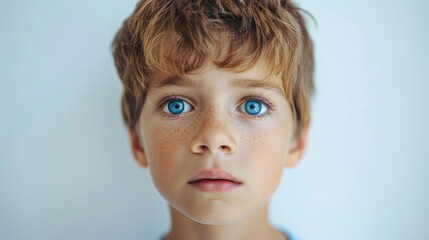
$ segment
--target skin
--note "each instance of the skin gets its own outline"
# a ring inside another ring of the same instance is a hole
[[[185,239],[190,240],[205,239],[209,240],[248,239],[285,239],[283,235],[270,225],[268,219],[268,210],[269,200],[280,182],[284,167],[294,166],[303,154],[307,135],[308,123],[300,134],[294,137],[294,124],[291,108],[283,90],[279,93],[269,89],[232,86],[232,82],[238,78],[247,81],[262,81],[268,74],[267,69],[260,64],[244,72],[238,73],[223,69],[218,69],[211,65],[200,71],[182,76],[197,84],[191,85],[176,84],[157,88],[158,83],[170,75],[155,73],[150,84],[147,97],[140,116],[136,129],[130,131],[131,149],[137,162],[145,168],[149,168],[154,183],[160,193],[169,202],[172,228],[166,239],[171,240]],[[186,184],[190,179],[204,169],[221,169],[230,173],[241,181],[242,185],[234,190],[223,192],[203,192]],[[245,111],[245,102],[256,101],[243,98],[257,94],[266,97],[275,106],[273,110],[263,107],[259,119]],[[173,94],[186,105],[184,112],[178,116],[174,116],[168,108],[168,102],[159,108],[160,100],[167,94]],[[279,76],[273,76],[267,80],[283,89]]]

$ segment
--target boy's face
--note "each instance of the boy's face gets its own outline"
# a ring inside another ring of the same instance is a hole
[[[130,134],[134,156],[142,166],[149,167],[154,183],[161,195],[175,208],[193,220],[205,224],[220,225],[233,223],[243,219],[267,204],[268,200],[279,184],[284,166],[292,166],[299,160],[304,149],[306,134],[304,130],[297,139],[293,138],[293,119],[290,105],[285,96],[279,75],[264,81],[268,73],[264,67],[258,65],[248,71],[237,73],[211,66],[202,72],[183,76],[179,79],[160,73],[154,74],[136,129],[138,136],[132,131]],[[191,179],[203,170],[215,170],[226,171],[236,177],[240,183],[230,190],[202,190],[189,183]]]

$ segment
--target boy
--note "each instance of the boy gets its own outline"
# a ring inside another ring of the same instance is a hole
[[[309,111],[310,100],[313,90],[313,57],[312,46],[303,19],[296,6],[289,1],[269,0],[142,0],[137,6],[133,14],[126,20],[114,39],[113,52],[116,66],[124,87],[122,102],[123,117],[129,132],[133,155],[140,165],[149,169],[156,188],[169,204],[171,219],[171,229],[163,240],[218,240],[257,239],[270,240],[291,239],[286,234],[272,227],[268,220],[268,202],[279,183],[285,166],[290,167],[296,164],[303,154],[310,120]]]

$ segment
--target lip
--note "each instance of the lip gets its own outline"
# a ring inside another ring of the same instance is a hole
[[[226,180],[238,183],[242,183],[241,181],[231,174],[223,170],[218,169],[216,170],[204,170],[199,173],[191,179],[188,183],[191,182],[208,179],[215,180]]]
[[[232,190],[242,185],[242,181],[238,179],[234,176],[226,171],[220,170],[203,170],[191,179],[188,184],[200,190],[205,191],[227,191]]]

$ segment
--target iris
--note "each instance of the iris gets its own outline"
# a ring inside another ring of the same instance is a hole
[[[168,103],[168,110],[173,114],[179,114],[183,112],[185,106],[182,100],[173,100]]]
[[[249,101],[245,103],[245,109],[248,114],[255,115],[260,113],[262,106],[263,105],[259,102],[255,101]]]

